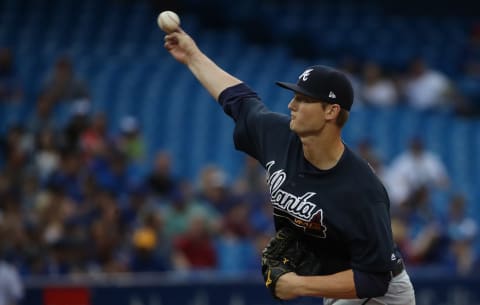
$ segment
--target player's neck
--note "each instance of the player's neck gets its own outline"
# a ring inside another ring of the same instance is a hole
[[[337,164],[341,157],[343,153],[345,148],[339,133],[331,133],[329,134],[324,134],[320,136],[316,137],[306,137],[301,139],[303,146],[304,157],[313,165],[319,169],[324,170],[331,169]]]

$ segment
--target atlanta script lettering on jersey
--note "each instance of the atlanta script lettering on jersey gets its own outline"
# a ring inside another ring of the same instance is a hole
[[[271,200],[273,205],[286,211],[290,214],[295,216],[305,221],[311,221],[314,216],[318,213],[323,211],[320,209],[315,212],[317,205],[307,200],[317,194],[314,192],[307,192],[299,197],[283,190],[281,188],[287,177],[283,169],[281,169],[271,173],[271,168],[275,163],[275,161],[271,161],[267,163],[267,183],[268,183],[271,196]]]

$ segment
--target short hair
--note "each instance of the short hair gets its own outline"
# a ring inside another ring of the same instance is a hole
[[[346,123],[349,117],[349,111],[346,110],[342,108],[340,108],[340,111],[336,119],[336,123],[339,128],[343,128],[343,127]]]

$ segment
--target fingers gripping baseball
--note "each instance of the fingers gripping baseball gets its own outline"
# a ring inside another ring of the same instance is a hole
[[[164,37],[165,41],[164,46],[176,60],[184,64],[188,64],[189,60],[197,53],[200,52],[198,48],[192,38],[182,30],[178,28],[178,30],[169,34]]]

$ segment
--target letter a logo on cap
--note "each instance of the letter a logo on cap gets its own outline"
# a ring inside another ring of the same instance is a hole
[[[303,79],[301,80],[306,81],[308,78],[310,74],[314,69],[308,69],[304,71],[299,77],[299,79]]]
[[[330,91],[329,96],[327,97],[334,99],[336,98],[336,95],[332,92],[334,91]]]

